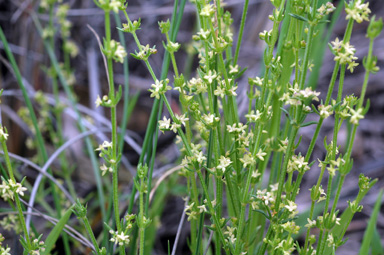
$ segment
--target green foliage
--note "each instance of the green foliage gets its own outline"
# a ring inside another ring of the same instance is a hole
[[[220,1],[192,1],[196,9],[197,31],[192,37],[199,61],[194,78],[188,78],[190,72],[182,74],[179,70],[179,52],[185,48],[176,39],[183,16],[186,0],[175,1],[171,20],[158,22],[165,50],[160,76],[151,63],[157,52],[156,45],[142,44],[139,37],[142,32],[140,19],[134,21],[130,19],[128,2],[120,0],[93,0],[104,13],[105,34],[102,39],[94,32],[104,59],[108,83],[108,93],[98,96],[95,106],[109,109],[111,135],[95,149],[94,142],[89,136],[92,132],[86,129],[74,91],[70,86],[74,80],[70,59],[79,51],[70,39],[70,23],[66,18],[69,7],[53,0],[45,0],[40,3],[41,11],[50,13],[44,28],[36,13],[31,12],[31,16],[43,40],[50,62],[44,69],[51,80],[56,107],[50,107],[43,93],[37,93],[36,99],[43,110],[41,120],[36,116],[16,63],[1,28],[0,36],[24,97],[29,115],[23,110],[20,114],[35,131],[36,137],[31,142],[31,148],[37,144],[40,163],[50,162],[45,148],[47,141],[43,141],[43,133],[47,133],[57,152],[65,143],[62,127],[64,106],[60,105],[60,83],[77,115],[77,123],[86,141],[85,145],[90,158],[97,187],[97,200],[89,200],[86,207],[76,193],[71,176],[71,166],[64,152],[59,157],[64,179],[76,204],[68,205],[61,200],[54,182],[49,182],[55,208],[44,202],[46,191],[37,179],[30,197],[30,211],[38,197],[48,212],[55,213],[59,220],[43,243],[40,236],[32,241],[29,231],[30,214],[25,222],[20,196],[24,196],[24,181],[17,183],[7,150],[8,130],[3,126],[0,130],[0,138],[10,179],[2,177],[1,195],[17,213],[24,236],[21,240],[25,254],[38,251],[49,255],[61,234],[63,239],[65,254],[71,254],[71,244],[79,242],[62,232],[74,211],[84,228],[78,227],[79,232],[87,234],[91,242],[80,236],[82,243],[93,249],[95,254],[134,254],[151,254],[156,238],[156,233],[168,194],[173,192],[178,196],[187,196],[184,213],[190,225],[189,246],[192,254],[222,254],[222,250],[229,254],[290,254],[296,252],[301,255],[320,254],[336,254],[337,248],[345,243],[344,235],[354,215],[362,210],[361,201],[377,181],[361,175],[359,179],[359,194],[341,214],[336,210],[344,183],[353,166],[352,150],[357,128],[367,112],[370,104],[364,102],[369,76],[378,71],[377,60],[373,55],[373,41],[381,33],[383,22],[372,18],[368,28],[369,51],[363,62],[366,71],[360,98],[350,95],[343,97],[345,73],[354,71],[357,65],[356,49],[350,43],[354,22],[369,21],[370,10],[364,0],[350,1],[345,5],[347,24],[343,39],[336,39],[328,45],[334,57],[334,68],[326,96],[322,97],[315,89],[325,50],[333,28],[344,6],[341,2],[337,9],[329,1],[270,0],[275,9],[269,17],[273,28],[258,35],[265,45],[263,56],[263,72],[258,76],[248,78],[248,109],[244,112],[239,111],[238,102],[244,100],[238,90],[247,68],[239,67],[238,60],[250,1],[245,0],[236,44],[233,37],[233,20]],[[129,98],[128,56],[144,62],[153,81],[149,91],[154,99],[152,110],[142,145],[130,195],[122,194],[119,184],[126,125],[140,93]],[[154,186],[152,180],[154,172],[159,131],[176,133],[181,155],[178,166],[170,170],[170,174],[177,171],[181,177],[174,175],[167,180],[168,172]],[[312,153],[318,141],[323,123],[326,118],[333,118],[333,135],[330,141],[324,140],[325,157],[319,160],[319,174],[310,192],[300,190],[304,175],[315,167]],[[375,227],[383,191],[381,191],[367,228],[360,254],[379,254],[382,250]],[[316,128],[307,150],[296,152],[302,141],[300,130],[307,127]],[[59,63],[55,47],[55,12],[63,44],[63,64]],[[343,122],[351,127],[343,154],[339,152],[338,135]],[[297,197],[300,192],[306,193],[312,204],[307,212],[298,211]],[[114,67],[119,63],[124,65],[124,85],[116,88]],[[178,91],[180,112],[174,111],[168,96],[171,90]],[[102,231],[96,234],[92,220],[97,211],[101,211]],[[123,120],[119,130],[117,122],[117,106],[124,101]],[[115,15],[119,40],[113,38],[110,13]],[[137,48],[127,50],[124,35],[132,36]],[[300,232],[306,234],[301,246],[296,239]],[[122,213],[122,200],[129,200],[128,208]],[[124,13],[125,21],[121,22],[119,13]],[[311,229],[318,229],[317,235],[311,235]],[[327,19],[336,10],[331,22]],[[169,73],[169,65],[173,71],[173,78]],[[168,242],[168,255],[172,249]]]

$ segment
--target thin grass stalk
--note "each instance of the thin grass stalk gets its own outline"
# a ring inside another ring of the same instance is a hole
[[[233,65],[235,66],[237,64],[240,48],[243,36],[244,28],[247,14],[248,10],[249,0],[245,0],[244,3],[242,15],[240,25],[236,47],[235,54],[233,61]],[[219,2],[221,1],[216,1]]]
[[[83,134],[86,130],[82,121],[82,117],[78,110],[74,97],[64,76],[52,48],[50,46],[45,40],[44,44],[50,59],[57,73],[61,83],[70,102],[72,107],[75,111],[77,115],[79,128]],[[85,140],[86,144],[86,148],[91,160],[93,170],[97,186],[97,189],[99,206],[101,209],[102,217],[104,222],[107,222],[105,207],[105,201],[103,192],[99,168],[96,157],[94,153],[93,146],[91,140],[87,137]],[[41,37],[42,35],[42,28],[39,20],[35,13],[32,12],[31,15],[33,21]]]

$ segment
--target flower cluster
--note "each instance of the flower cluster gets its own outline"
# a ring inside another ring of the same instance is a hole
[[[140,20],[136,20],[132,22],[124,23],[122,24],[123,26],[122,30],[121,28],[120,30],[124,32],[133,33],[137,30],[139,30],[141,25],[141,20],[139,19]]]
[[[141,45],[139,49],[139,52],[135,52],[135,54],[130,54],[134,57],[139,60],[147,61],[150,56],[157,53],[155,46],[152,48],[150,48],[149,44],[145,45]]]
[[[111,237],[110,241],[115,243],[117,245],[121,246],[128,245],[130,241],[129,237],[130,236],[122,231],[120,233],[117,231],[110,230],[110,234],[112,235],[112,239]]]
[[[151,86],[152,88],[148,90],[151,94],[150,97],[155,97],[158,99],[160,99],[160,96],[164,94],[167,91],[172,89],[169,85],[168,87],[169,79],[164,79],[166,80],[160,80],[162,81],[156,80],[154,85],[153,83]]]
[[[2,181],[2,184],[0,184],[0,189],[1,197],[6,201],[9,199],[14,200],[15,193],[21,196],[24,196],[24,191],[28,190],[19,183],[16,183],[14,180],[10,179],[7,182],[4,178]]]
[[[41,240],[42,236],[41,234],[39,237],[33,240],[31,250],[31,255],[39,255],[44,253],[46,245],[45,245],[44,241]]]
[[[107,95],[104,95],[101,99],[99,95],[98,95],[96,100],[95,103],[96,107],[103,106],[105,106],[110,107],[112,104],[112,99],[111,101]]]
[[[287,199],[285,206],[284,206],[290,213],[290,217],[294,217],[297,213],[298,214],[297,206],[295,202],[288,200]]]
[[[23,230],[22,229],[19,218],[16,214],[9,214],[9,215],[3,218],[0,222],[0,226],[5,230],[9,231],[13,231],[17,234],[18,234],[22,233]]]
[[[289,160],[287,168],[287,172],[290,173],[294,171],[298,171],[302,173],[303,173],[309,170],[308,162],[306,162],[304,157],[303,156],[299,154],[300,155],[293,155],[291,159]]]
[[[332,3],[331,2],[326,2],[328,3],[321,5],[317,10],[317,14],[320,16],[318,17],[322,17],[329,14],[335,10],[336,9]]]
[[[332,43],[333,47],[332,48],[334,52],[335,56],[334,60],[340,62],[340,64],[348,64],[348,68],[351,72],[352,73],[353,72],[355,67],[358,66],[358,65],[359,64],[354,61],[358,59],[357,58],[354,54],[355,54],[356,50],[349,42],[344,43],[343,41],[339,41],[338,37]]]
[[[324,119],[325,119],[332,115],[333,114],[333,110],[331,105],[326,105],[328,106],[323,105],[319,105],[318,108],[320,117]]]
[[[204,212],[208,212],[207,207],[205,204],[203,204],[199,206],[194,203],[196,202],[193,202],[188,205],[187,204],[184,210],[188,216],[188,221],[195,220],[196,220],[199,215]],[[204,203],[208,202],[205,199]],[[212,201],[212,204],[214,204],[214,201]]]
[[[118,11],[125,8],[125,4],[124,6],[125,1],[121,0],[98,0],[99,5],[103,10],[108,11],[112,10],[113,12],[118,13]]]
[[[364,0],[358,0],[356,1],[349,1],[351,2],[347,5],[346,6],[345,10],[347,14],[346,19],[351,19],[351,18],[357,22],[360,23],[365,20],[369,22],[369,18],[368,17],[371,12],[371,11],[368,6],[369,6],[369,3],[364,3]]]
[[[127,54],[123,46],[118,42],[114,40],[110,40],[109,43],[105,40],[104,41],[104,45],[103,52],[108,58],[112,58],[113,59],[117,62],[123,63],[124,62],[124,58],[128,55]]]
[[[99,167],[103,176],[107,173],[113,173],[114,170],[116,165],[119,160],[118,158],[117,160],[113,157],[112,152],[112,146],[113,146],[112,142],[110,142],[104,141],[103,143],[99,145],[99,147],[94,150],[99,152],[99,156],[103,158],[106,163],[105,163]]]
[[[224,233],[225,236],[226,234],[226,240],[233,245],[233,243],[234,245],[236,240],[235,235],[236,227],[233,227],[227,226],[227,230]]]
[[[283,95],[279,100],[283,101],[286,105],[294,105],[298,106],[302,105],[306,105],[312,101],[312,100],[317,101],[319,100],[318,97],[320,94],[320,92],[313,91],[310,87],[308,87],[303,90],[299,90],[299,86],[296,82],[294,86],[290,86],[289,91],[283,94]]]
[[[255,210],[261,208],[263,208],[263,206],[260,206],[260,203],[266,206],[269,206],[270,209],[274,208],[274,206],[276,199],[276,193],[278,186],[277,182],[276,184],[270,185],[268,191],[267,189],[259,190],[256,191],[256,200],[253,200],[251,203],[252,209]]]
[[[124,217],[126,222],[125,221],[125,226],[123,227],[124,231],[115,231],[111,229],[110,230],[109,232],[112,236],[110,240],[112,242],[116,244],[116,245],[123,246],[128,245],[130,242],[130,237],[128,233],[132,228],[133,226],[133,221],[134,221],[136,217],[137,216],[133,214],[129,214]]]

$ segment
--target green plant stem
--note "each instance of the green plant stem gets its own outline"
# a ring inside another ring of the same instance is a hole
[[[96,252],[97,255],[101,254],[100,253],[100,249],[97,241],[95,237],[92,229],[87,217],[83,217],[82,220],[86,229],[86,230],[88,234],[91,239],[93,245],[94,245]]]
[[[304,59],[302,67],[302,72],[300,75],[300,80],[299,87],[302,91],[304,89],[307,73],[308,69],[308,65],[310,52],[312,46],[313,34],[315,25],[313,24],[311,24],[307,35],[307,43],[304,55]]]
[[[117,103],[115,93],[113,73],[113,61],[111,56],[107,56],[107,62],[109,82],[109,91],[110,99],[113,103],[111,107],[111,113],[112,139],[112,160],[115,161],[111,164],[112,170],[113,168],[112,179],[113,205],[114,210],[115,222],[118,233],[122,232],[120,220],[119,202],[118,183],[118,167],[117,169],[118,161],[117,163],[118,155],[118,137],[117,130],[116,107]],[[105,34],[106,38],[107,50],[110,51],[111,34],[110,21],[110,10],[105,11]],[[119,246],[119,252],[121,255],[125,254],[125,250],[124,246]]]
[[[140,241],[139,254],[142,255],[144,254],[144,245],[145,235],[144,216],[144,187],[145,183],[142,178],[141,181],[141,185],[139,193],[139,204],[140,202],[139,209],[140,213],[139,214],[141,219],[140,220],[140,227],[139,225],[140,231]]]
[[[219,220],[216,215],[213,207],[212,202],[209,196],[209,193],[202,174],[200,170],[198,170],[197,173],[198,176],[201,184],[203,188],[204,193],[208,203],[207,202],[210,213],[214,220],[214,222],[216,226],[216,231],[220,237],[222,243],[225,243],[225,238],[223,234]],[[234,250],[232,245],[229,246],[229,247],[232,253],[234,253]]]
[[[281,172],[280,173],[278,189],[277,191],[276,198],[275,206],[276,210],[279,210],[279,206],[281,201],[281,197],[283,189],[284,181],[286,174],[288,164],[290,157],[291,159],[291,154],[295,139],[296,136],[298,132],[298,127],[293,127],[293,130],[291,131],[291,135],[290,135],[288,144],[284,159],[283,167]]]
[[[245,22],[248,10],[249,0],[245,0],[242,14],[240,26],[239,30],[237,43],[236,46],[235,55],[233,61],[233,63],[234,67],[237,63],[240,49],[245,23]],[[219,2],[218,0],[217,2]]]
[[[32,246],[28,231],[26,226],[25,219],[23,213],[22,207],[20,201],[19,194],[14,191],[13,191],[18,212],[19,219],[22,227],[27,245],[29,250],[28,253],[32,248]],[[11,180],[15,183],[17,183],[14,176],[13,171],[8,152],[7,146],[5,140],[6,139],[1,139],[1,142],[4,154],[4,157],[9,175]]]
[[[308,227],[307,229],[305,238],[304,243],[304,255],[307,255],[308,244],[310,232],[310,229],[312,228]],[[309,219],[311,220],[313,217],[314,211],[315,201],[312,200],[311,205]]]

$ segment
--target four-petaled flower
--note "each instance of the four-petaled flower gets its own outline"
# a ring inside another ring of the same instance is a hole
[[[7,140],[7,139],[9,135],[4,127],[0,127],[0,140]]]
[[[215,71],[213,73],[210,69],[209,71],[204,77],[204,79],[208,81],[209,85],[210,84],[212,83],[215,78],[216,80],[217,75]]]

